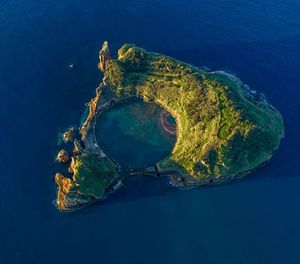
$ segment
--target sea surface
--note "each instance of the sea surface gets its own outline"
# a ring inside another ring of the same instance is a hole
[[[146,264],[151,263],[206,263],[210,264],[229,263],[271,263],[300,263],[300,171],[299,141],[300,121],[300,0],[294,0],[167,0],[113,0],[109,1],[83,0],[0,0],[0,120],[0,264],[65,263],[141,263]],[[58,133],[70,125],[78,124],[85,109],[85,104],[94,95],[95,89],[102,77],[97,70],[98,51],[104,40],[108,40],[114,58],[123,42],[134,43],[148,50],[166,54],[194,65],[228,71],[235,74],[252,87],[265,94],[269,101],[282,113],[286,130],[286,135],[279,150],[268,164],[243,180],[217,187],[195,189],[188,191],[173,191],[155,186],[150,178],[146,178],[133,188],[111,197],[107,202],[97,204],[73,213],[59,213],[52,203],[56,192],[53,177],[59,166],[53,161],[57,151]],[[74,70],[68,67],[74,63]]]

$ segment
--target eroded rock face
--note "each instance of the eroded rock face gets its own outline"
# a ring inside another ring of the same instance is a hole
[[[56,173],[55,177],[55,181],[58,186],[57,197],[56,203],[58,208],[59,209],[63,211],[69,211],[80,208],[81,207],[89,203],[94,199],[92,195],[84,194],[80,193],[79,188],[74,180],[66,177],[59,173]]]
[[[101,158],[98,154],[90,153],[83,153],[79,155],[71,157],[71,162],[69,168],[69,173],[73,174],[72,178],[68,178],[58,172],[55,176],[55,181],[58,186],[57,197],[56,203],[58,208],[63,211],[68,211],[77,209],[96,200],[101,200],[105,199],[107,190],[119,180],[119,174],[114,164],[106,157]]]
[[[172,135],[176,135],[176,125],[170,124],[167,119],[171,116],[167,111],[162,111],[160,115],[160,120],[163,127],[165,131],[166,131],[170,134]]]
[[[70,159],[69,153],[65,150],[63,148],[62,151],[61,149],[57,155],[57,159],[56,157],[57,161],[58,161],[62,163],[67,163]]]
[[[108,47],[108,43],[106,40],[103,44],[102,48],[99,52],[99,62],[98,66],[100,71],[104,72],[106,68],[106,62],[111,59],[110,52]]]
[[[93,126],[95,122],[95,117],[97,113],[100,100],[101,96],[102,93],[100,89],[97,88],[96,91],[96,96],[90,100],[87,104],[89,108],[89,113],[85,121],[80,129],[81,137],[82,135],[82,140],[85,141],[86,137],[86,136]]]
[[[74,138],[75,128],[73,127],[71,127],[67,129],[68,130],[63,133],[63,138],[64,142],[71,142]]]
[[[68,210],[77,206],[78,206],[75,199],[74,200],[75,194],[73,190],[75,186],[72,180],[63,176],[62,174],[58,173],[56,173],[55,177],[55,181],[58,186],[57,199],[56,204],[57,202],[57,207],[62,210]]]

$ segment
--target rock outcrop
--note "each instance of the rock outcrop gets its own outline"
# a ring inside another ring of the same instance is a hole
[[[62,175],[63,174],[57,173],[56,173],[55,177],[55,181],[58,187],[57,196],[56,202],[59,209],[64,210],[69,210],[69,208],[73,208],[77,206],[76,200],[74,199],[75,195],[74,196],[75,192],[71,190],[75,188],[76,188],[72,179],[67,178]]]
[[[56,157],[57,161],[58,161],[62,163],[67,163],[70,159],[69,153],[65,150],[63,148],[62,151],[61,149],[57,155],[57,159]]]
[[[74,140],[75,134],[74,136],[75,132],[75,128],[73,127],[71,127],[67,129],[63,134],[63,138],[64,142],[72,142],[70,141]]]
[[[106,40],[103,44],[102,48],[99,52],[99,62],[98,67],[100,71],[104,72],[106,68],[106,65],[107,61],[111,59],[110,53],[108,45],[108,43]]]

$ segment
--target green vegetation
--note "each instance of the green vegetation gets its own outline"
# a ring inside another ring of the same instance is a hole
[[[147,52],[141,48],[126,44],[118,52],[118,60],[107,60],[105,75],[107,81],[114,90],[117,96],[123,97],[135,95],[146,101],[153,101],[172,114],[177,124],[177,140],[170,157],[157,164],[160,169],[165,170],[174,168],[195,180],[210,179],[214,182],[222,182],[239,174],[255,168],[270,158],[279,145],[280,141],[284,134],[283,120],[279,112],[263,100],[257,101],[244,91],[240,83],[221,74],[208,72],[160,54]]]
[[[73,179],[74,183],[79,187],[79,193],[92,196],[100,200],[104,195],[107,188],[118,175],[115,167],[113,163],[106,157],[100,159],[98,155],[94,154],[82,154],[76,158],[75,162],[72,168],[74,172]]]
[[[68,171],[73,174],[72,178],[67,176],[67,177],[60,173],[56,173],[55,177],[55,181],[58,186],[56,204],[58,209],[64,211],[68,211],[80,208],[97,200],[102,200],[106,198],[107,190],[119,179],[120,175],[114,163],[109,158],[104,155],[101,155],[96,151],[84,149],[76,138],[74,141],[74,150],[72,158],[68,155],[70,154],[64,150],[60,151],[57,158],[60,162],[65,163],[71,161]]]

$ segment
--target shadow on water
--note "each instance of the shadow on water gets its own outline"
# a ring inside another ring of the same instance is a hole
[[[133,202],[138,200],[162,198],[168,196],[170,200],[173,196],[177,196],[181,193],[185,192],[194,193],[199,192],[208,193],[215,192],[219,190],[222,192],[226,192],[226,188],[233,188],[240,185],[242,189],[245,184],[250,184],[255,181],[269,177],[274,176],[274,171],[270,172],[270,175],[266,175],[267,168],[262,167],[245,178],[236,180],[228,183],[211,186],[199,186],[184,188],[177,188],[170,185],[168,177],[159,177],[140,175],[136,175],[129,179],[123,187],[111,195],[104,201],[98,201],[94,203],[73,212],[66,213],[71,216],[77,218],[77,214],[84,215],[99,211],[101,207],[106,207],[112,204],[125,204],[129,202]]]

